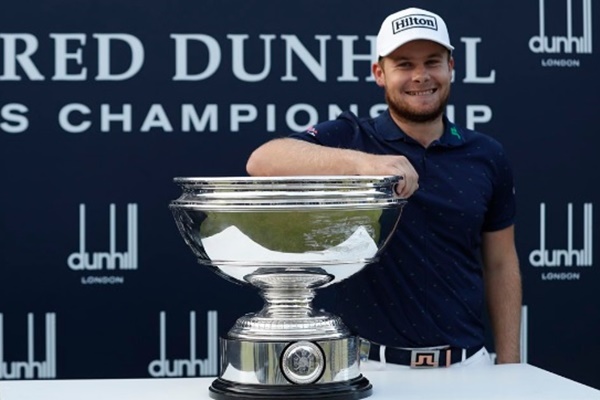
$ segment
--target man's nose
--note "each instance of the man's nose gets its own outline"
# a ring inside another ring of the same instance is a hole
[[[416,67],[415,68],[413,72],[413,81],[420,82],[425,82],[429,80],[430,78],[429,72],[425,65],[421,65]]]

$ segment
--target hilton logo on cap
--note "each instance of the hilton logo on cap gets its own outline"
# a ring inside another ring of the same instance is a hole
[[[435,18],[427,15],[421,14],[412,14],[403,17],[396,20],[392,21],[392,29],[394,34],[395,34],[407,29],[418,28],[423,28],[435,30],[438,30],[437,22]]]

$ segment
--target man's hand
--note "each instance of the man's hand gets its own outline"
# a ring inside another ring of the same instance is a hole
[[[361,162],[358,173],[360,175],[393,175],[403,177],[396,187],[396,193],[403,198],[409,198],[419,187],[419,178],[417,172],[407,158],[403,156],[389,155],[375,155],[362,153]]]

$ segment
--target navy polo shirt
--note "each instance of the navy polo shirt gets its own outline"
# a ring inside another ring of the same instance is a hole
[[[304,132],[292,134],[291,137],[327,146],[360,150],[375,154],[394,154],[406,156],[419,174],[419,188],[405,205],[399,225],[377,263],[368,266],[352,277],[336,285],[336,304],[332,311],[340,316],[348,327],[357,334],[376,343],[400,347],[418,347],[448,345],[464,348],[478,347],[484,345],[484,325],[482,320],[484,297],[480,251],[482,232],[504,229],[514,223],[515,207],[513,176],[502,146],[491,137],[457,126],[444,117],[444,132],[441,138],[426,148],[401,131],[387,111],[375,118],[359,118],[349,112],[342,113],[336,120],[321,123]]]

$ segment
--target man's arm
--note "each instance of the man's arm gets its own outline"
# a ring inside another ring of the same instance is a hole
[[[522,297],[521,278],[518,259],[514,241],[514,225],[498,231],[483,233],[482,251],[484,266],[484,279],[487,303],[492,326],[498,363],[520,363],[520,328]]]
[[[396,189],[400,197],[409,197],[418,187],[418,175],[406,157],[393,155],[376,155],[354,150],[329,147],[315,144],[292,138],[283,138],[269,141],[258,148],[251,154],[246,166],[248,174],[254,176],[329,175],[398,175],[404,178]]]

